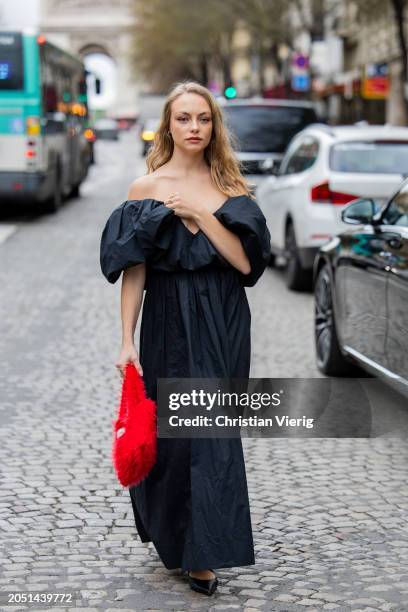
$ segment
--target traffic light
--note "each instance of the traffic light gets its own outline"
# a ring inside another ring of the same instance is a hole
[[[236,89],[232,85],[227,87],[226,87],[224,91],[224,94],[227,99],[231,99],[236,97],[237,93]]]

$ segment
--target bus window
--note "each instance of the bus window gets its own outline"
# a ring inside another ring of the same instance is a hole
[[[22,36],[20,33],[8,32],[6,33],[0,33],[0,90],[20,90],[24,89],[23,50],[22,45]]]
[[[44,84],[43,89],[44,112],[48,113],[57,112],[57,102],[58,98],[56,90],[55,85],[51,84]]]

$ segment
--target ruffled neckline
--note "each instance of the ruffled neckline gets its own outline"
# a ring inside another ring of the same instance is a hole
[[[165,206],[164,201],[148,198],[141,200],[127,200],[113,210],[106,223],[101,237],[100,258],[102,270],[109,282],[115,283],[124,269],[145,262],[151,270],[168,272],[191,271],[210,267],[219,268],[232,268],[231,264],[225,259],[202,230],[192,234],[171,208]],[[263,271],[270,254],[270,237],[265,218],[255,199],[248,195],[229,196],[212,214],[228,229],[238,235],[250,261],[252,270],[250,275],[238,274],[244,286],[252,286]]]
[[[216,216],[221,212],[231,200],[243,198],[249,198],[249,196],[245,194],[234,196],[229,196],[216,210],[211,213]],[[142,202],[146,201],[155,202],[161,205],[165,206],[164,201],[153,198],[143,198],[139,199],[126,200],[128,203],[135,202]],[[187,233],[192,238],[198,237],[196,236],[203,234],[201,228],[196,232],[194,233],[189,230],[183,222],[181,218],[177,218]],[[174,214],[174,210],[166,208],[169,212]]]

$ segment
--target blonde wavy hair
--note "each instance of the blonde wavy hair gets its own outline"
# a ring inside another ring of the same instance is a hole
[[[165,102],[161,117],[160,126],[156,132],[154,141],[146,160],[148,174],[159,168],[172,158],[174,147],[173,140],[169,132],[170,128],[171,109],[173,101],[185,93],[194,93],[203,97],[207,102],[211,111],[213,128],[210,142],[204,150],[204,159],[209,167],[212,179],[221,192],[229,196],[245,194],[251,197],[253,188],[245,179],[241,173],[240,164],[233,151],[234,138],[229,132],[225,124],[221,108],[212,94],[207,88],[193,81],[179,82],[170,90]]]

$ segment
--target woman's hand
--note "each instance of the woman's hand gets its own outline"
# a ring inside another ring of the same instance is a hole
[[[178,216],[188,219],[195,220],[197,216],[198,216],[202,209],[201,205],[188,203],[183,199],[181,199],[179,192],[175,192],[164,202],[165,206],[174,210],[174,213]]]
[[[137,351],[134,345],[122,346],[122,348],[119,357],[115,365],[119,372],[122,378],[123,378],[125,372],[126,364],[130,362],[133,363],[140,375],[143,375],[143,371],[141,365],[139,361],[139,356]]]

